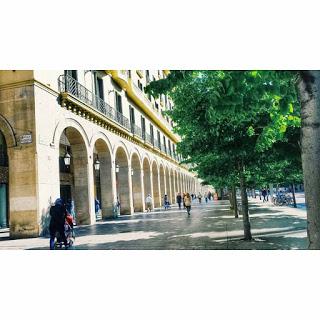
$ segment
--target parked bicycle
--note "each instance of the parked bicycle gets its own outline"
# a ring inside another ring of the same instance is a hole
[[[274,205],[282,206],[284,205],[288,205],[288,206],[292,204],[293,202],[293,201],[292,197],[288,194],[278,194],[274,196],[273,195],[272,201]]]

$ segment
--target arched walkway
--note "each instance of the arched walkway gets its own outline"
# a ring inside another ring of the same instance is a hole
[[[171,168],[170,170],[170,180],[171,192],[172,204],[176,203],[176,199],[175,182],[175,177],[174,172]]]
[[[144,209],[144,193],[142,187],[141,175],[142,173],[140,160],[137,154],[138,153],[133,153],[131,160],[131,164],[132,186],[132,193],[134,212],[142,212]]]
[[[130,195],[131,191],[129,187],[129,173],[131,176],[131,172],[129,172],[129,165],[127,153],[123,147],[118,147],[115,156],[116,171],[120,171],[116,173],[116,190],[118,199],[120,202],[120,214],[130,214],[131,212]]]
[[[0,129],[0,229],[9,227],[9,194],[8,196],[9,190],[9,167],[8,158],[7,145],[5,137]]]
[[[150,194],[155,204],[155,200],[153,196],[152,195],[152,188],[151,171],[149,162],[147,158],[144,158],[143,163],[143,175],[144,193],[144,202],[147,195]]]
[[[99,201],[101,209],[102,216],[101,218],[113,217],[113,204],[112,181],[112,171],[111,173],[112,167],[111,152],[109,148],[107,143],[102,138],[98,138],[95,143],[93,154],[93,159],[94,167],[93,165],[94,175],[94,191],[95,199]],[[95,164],[96,162],[100,162],[100,166],[99,170],[96,169]],[[99,213],[96,212],[96,219],[99,220]]]
[[[165,177],[165,173],[164,168],[162,164],[160,164],[159,175],[160,173],[160,193],[161,205],[163,205],[163,202],[164,196],[166,193]]]
[[[168,166],[165,170],[165,179],[166,189],[166,193],[168,197],[170,203],[172,203],[172,198],[170,188],[170,180],[169,173],[169,169]]]
[[[80,132],[76,129],[72,127],[67,127],[62,133],[60,137],[59,152],[60,178],[60,197],[66,202],[68,207],[74,206],[75,217],[78,224],[90,224],[90,208],[89,210],[90,203],[88,181],[88,154],[85,142]],[[66,154],[70,155],[70,163],[69,165],[65,163],[65,158]]]
[[[153,193],[154,207],[161,207],[161,194],[159,188],[159,174],[157,165],[155,161],[153,161],[152,166],[152,177]]]

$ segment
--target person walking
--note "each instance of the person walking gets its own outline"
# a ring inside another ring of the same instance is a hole
[[[150,194],[148,194],[145,201],[146,202],[146,206],[147,212],[151,212],[152,208],[152,198]]]
[[[202,196],[200,192],[199,191],[198,198],[200,204],[201,202]]]
[[[64,243],[66,250],[68,246],[67,241],[65,234],[65,223],[67,216],[67,211],[62,199],[61,198],[57,198],[54,205],[50,207],[50,217],[51,217],[49,225],[50,239],[50,250],[54,250],[54,243],[57,231],[59,233],[60,237]]]
[[[205,198],[205,202],[208,203],[208,194],[206,192],[204,196]]]
[[[182,197],[180,193],[178,193],[176,199],[179,209],[181,209],[181,207]]]
[[[266,200],[267,194],[267,192],[265,188],[262,190],[263,202],[264,202],[268,201]]]
[[[188,216],[190,216],[191,206],[191,198],[189,193],[186,193],[185,197],[184,198],[185,208],[186,206]]]
[[[164,209],[167,210],[168,210],[169,206],[169,203],[167,194],[165,194],[164,197]]]
[[[183,207],[185,210],[186,206],[185,205],[185,201],[184,201],[186,193],[183,193],[182,199],[183,203]]]

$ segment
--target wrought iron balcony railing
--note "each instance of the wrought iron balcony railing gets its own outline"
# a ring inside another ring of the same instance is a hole
[[[152,143],[151,135],[150,134],[146,132],[145,135],[145,141],[151,144],[152,144]]]
[[[131,124],[131,132],[135,135],[140,136],[138,137],[142,138],[142,129],[136,125],[135,124]]]
[[[104,114],[108,118],[116,122],[125,128],[130,132],[130,127],[129,120],[119,112],[113,108],[101,98],[93,93],[69,75],[60,75],[58,80],[59,92],[66,92],[70,94],[84,103]]]

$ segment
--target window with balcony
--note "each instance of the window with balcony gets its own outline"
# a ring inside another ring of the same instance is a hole
[[[121,95],[117,92],[115,92],[115,100],[116,110],[120,113],[122,114],[122,99]]]
[[[78,71],[76,70],[65,70],[65,75],[72,77],[73,79],[78,80]]]
[[[131,131],[133,133],[134,133],[135,117],[134,108],[131,106],[129,106],[130,117]]]
[[[141,122],[142,138],[145,139],[146,137],[146,132],[145,119],[142,115],[141,117]]]
[[[161,149],[161,144],[160,133],[158,129],[157,131],[157,135],[158,145],[159,149]]]
[[[100,99],[104,100],[104,93],[103,82],[102,78],[97,77],[97,74],[95,77],[95,93]]]
[[[172,156],[171,143],[169,139],[168,141],[168,147],[170,156]]]
[[[166,139],[164,135],[163,138],[164,151],[167,152]]]
[[[154,144],[154,129],[152,124],[150,124],[150,132],[151,142],[153,146]]]
[[[155,100],[155,108],[158,112],[159,110],[159,105]]]

